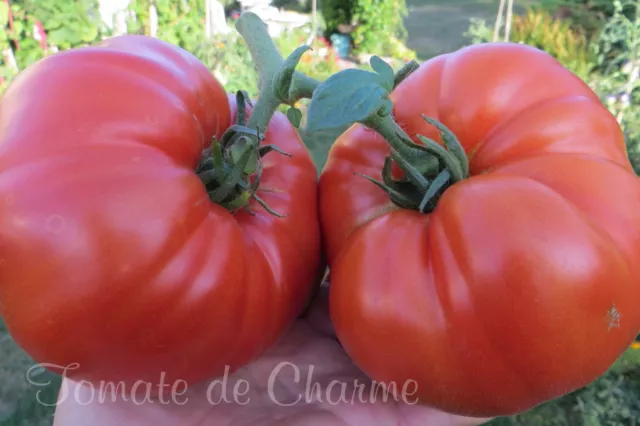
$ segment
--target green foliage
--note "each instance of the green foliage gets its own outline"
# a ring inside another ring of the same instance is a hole
[[[394,77],[392,70],[388,76],[385,68],[384,74],[376,73],[358,69],[348,69],[334,75],[329,78],[315,90],[309,109],[309,120],[306,127],[309,132],[327,130],[344,126],[357,121],[362,121],[382,107],[384,101],[393,87]]]
[[[404,25],[403,20],[407,13],[405,0],[358,0],[353,10],[353,19],[357,25],[352,34],[354,44],[357,50],[374,54],[389,56],[394,54],[388,50],[390,40],[402,40],[406,39],[407,33]]]
[[[593,43],[596,54],[596,63],[598,72],[592,77],[592,86],[621,124],[626,134],[629,157],[637,173],[640,173],[640,42],[640,11],[638,7],[640,0],[613,0],[614,14],[602,28],[597,39]],[[629,17],[628,10],[633,10],[634,14]]]
[[[320,9],[325,22],[325,36],[328,37],[332,34],[338,32],[340,26],[353,26],[351,34],[355,51],[383,56],[396,57],[406,60],[414,59],[416,54],[404,45],[407,35],[403,20],[407,14],[407,8],[405,0],[322,0]]]
[[[26,0],[21,2],[11,2],[18,7],[22,3],[25,12],[42,23],[47,34],[48,42],[59,50],[63,50],[88,44],[100,39],[101,36],[106,34],[98,13],[98,0],[90,0],[65,1],[57,0]]]
[[[594,66],[595,57],[587,39],[584,35],[572,29],[570,22],[554,19],[547,11],[536,9],[528,9],[524,15],[516,15],[513,19],[510,36],[511,41],[522,43],[536,47],[552,55],[564,66],[584,80],[588,79]],[[485,20],[473,19],[466,35],[475,43],[491,42],[493,35],[493,29],[488,26]]]
[[[153,0],[157,13],[157,32],[155,36],[170,43],[181,47],[191,52],[199,48],[204,40],[205,2],[200,0],[185,0],[181,1],[169,0]],[[128,23],[128,33],[151,35],[150,20],[150,12],[151,0],[131,0],[130,8],[135,14],[135,19],[130,19]]]
[[[614,2],[611,0],[541,0],[541,6],[563,18],[570,20],[574,28],[584,32],[588,38],[592,38],[597,37],[597,35],[604,25],[606,25],[610,18],[614,16],[615,10]],[[624,11],[625,15],[630,18],[634,15],[635,11],[632,6]]]
[[[4,2],[0,2],[0,52],[9,52],[15,59],[17,68],[10,64],[8,55],[0,55],[0,93],[18,72],[42,58],[47,54],[57,51],[82,46],[99,40],[109,33],[100,19],[98,12],[98,0],[11,0],[9,11]],[[42,41],[35,36],[35,28],[40,23],[46,33],[46,40]],[[8,21],[11,14],[12,22]]]
[[[321,81],[326,79],[340,70],[337,60],[337,56],[326,40],[321,38],[315,38],[311,45],[312,50],[305,53],[302,58],[296,69],[301,72]],[[300,28],[294,30],[286,31],[279,37],[275,41],[277,48],[285,58],[291,54],[298,47],[306,43],[309,33]]]
[[[235,92],[239,90],[245,90],[254,99],[258,94],[257,80],[258,76],[254,66],[246,43],[237,32],[235,30],[226,36],[218,36],[206,43],[200,44],[192,51],[215,75],[225,87],[228,92]],[[312,49],[304,54],[296,69],[319,80],[323,80],[340,70],[335,54],[322,39],[315,39],[311,45]],[[305,43],[309,34],[303,28],[285,31],[278,37],[274,41],[278,49],[285,58],[301,45]]]
[[[5,51],[9,46],[17,59],[18,69],[14,69],[0,57],[0,94],[18,72],[48,54],[98,41],[109,34],[97,16],[98,0],[27,0],[23,2],[12,0],[13,27],[7,33],[0,31],[0,50]],[[204,0],[154,0],[158,19],[156,37],[181,47],[191,52],[207,65],[224,84],[227,91],[246,90],[252,96],[257,96],[257,76],[247,46],[237,32],[208,39],[204,38]],[[323,40],[314,40],[313,51],[305,53],[298,69],[320,79],[324,79],[339,70],[335,54]],[[127,21],[128,33],[150,35],[150,0],[132,0],[130,7],[133,16]],[[308,28],[286,31],[275,40],[283,55],[287,55],[300,45],[304,44],[309,35]],[[48,33],[49,47],[44,50],[33,36],[32,29],[37,20],[41,21]],[[8,13],[4,2],[0,0],[0,27],[8,27]],[[61,22],[69,22],[67,26],[61,26]],[[58,43],[54,47],[52,39]]]
[[[604,375],[589,385],[561,398],[551,401],[520,415],[509,417],[499,418],[489,423],[490,426],[604,426],[637,425],[640,420],[640,349],[628,349]]]
[[[319,8],[325,23],[325,36],[328,37],[332,34],[338,32],[339,25],[349,25],[354,22],[353,13],[354,12],[357,0],[322,0]]]
[[[599,31],[591,38],[586,36],[590,29],[581,27],[574,22],[553,18],[547,10],[539,9],[529,9],[525,15],[513,17],[511,39],[540,48],[555,57],[562,64],[589,84],[619,121],[625,133],[629,157],[637,173],[640,173],[640,90],[640,80],[638,75],[640,66],[640,14],[638,10],[639,0],[607,0],[607,5],[602,4],[597,0],[583,3],[594,10],[601,10],[602,15],[607,17],[605,21],[599,24]],[[493,31],[484,20],[472,19],[467,35],[473,43],[491,42]]]

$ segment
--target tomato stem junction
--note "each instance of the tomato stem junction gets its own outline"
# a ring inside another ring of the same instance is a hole
[[[386,158],[382,172],[382,182],[367,176],[363,176],[387,192],[392,201],[403,208],[415,209],[423,213],[433,211],[439,198],[447,187],[467,177],[469,172],[468,158],[461,144],[449,129],[437,121],[422,114],[422,118],[439,131],[444,146],[421,135],[416,136],[419,142],[414,142],[396,122],[393,117],[394,106],[390,96],[392,91],[414,72],[420,68],[419,64],[413,60],[395,72],[388,63],[374,56],[370,59],[371,71],[349,69],[336,73],[323,82],[316,88],[310,104],[307,125],[307,132],[324,130],[359,123],[376,131],[386,140],[390,148],[390,155]],[[393,162],[404,172],[400,179],[395,179],[392,172]]]
[[[271,209],[257,194],[262,174],[262,157],[273,151],[282,155],[289,155],[274,145],[262,145],[269,123],[281,104],[290,105],[292,114],[288,114],[290,119],[298,120],[301,114],[294,106],[299,99],[311,97],[319,82],[295,71],[296,66],[309,47],[303,46],[294,51],[286,60],[282,58],[268,32],[266,24],[255,13],[245,12],[239,18],[235,26],[246,42],[259,74],[258,90],[260,94],[255,105],[251,105],[249,97],[243,91],[237,92],[237,122],[228,128],[220,140],[213,140],[211,147],[204,152],[197,171],[206,188],[211,201],[221,205],[231,211],[243,208],[252,213],[248,206],[252,198],[271,214],[281,217],[281,215]],[[246,104],[253,107],[250,115],[247,121]]]
[[[258,85],[260,94],[246,126],[253,129],[261,128],[266,129],[271,118],[281,104],[292,106],[302,98],[311,98],[320,82],[294,70],[301,57],[310,47],[302,46],[297,49],[284,61],[268,32],[267,25],[255,14],[251,12],[243,12],[236,22],[236,28],[247,44],[249,50],[259,75]]]
[[[403,208],[414,209],[422,213],[427,213],[433,211],[440,197],[449,186],[466,178],[469,172],[468,158],[462,146],[453,133],[441,123],[422,114],[423,119],[437,128],[441,136],[444,146],[422,135],[416,136],[421,143],[415,143],[394,120],[392,114],[387,112],[387,107],[382,107],[379,112],[364,119],[361,123],[379,133],[389,144],[391,153],[385,160],[382,172],[382,181],[378,181],[368,176],[361,175],[385,191],[393,202]],[[392,175],[392,165],[394,161],[404,174],[401,179],[394,179]]]
[[[254,214],[249,207],[250,200],[254,198],[266,211],[281,218],[281,215],[271,209],[257,193],[262,173],[262,157],[273,150],[284,155],[290,155],[271,145],[260,145],[264,135],[245,126],[246,108],[246,103],[250,102],[244,93],[240,91],[236,94],[238,108],[237,115],[237,123],[229,127],[220,140],[213,139],[210,148],[206,149],[196,171],[203,183],[212,202],[216,203],[232,211],[244,208],[250,213]]]

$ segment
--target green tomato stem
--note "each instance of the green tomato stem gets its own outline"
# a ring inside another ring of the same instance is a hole
[[[420,65],[417,61],[413,60],[404,65],[401,69],[396,72],[394,78],[394,88],[396,87],[403,81],[411,74],[418,69]]]
[[[445,143],[446,148],[436,142],[418,134],[417,139],[422,143],[415,143],[397,123],[383,105],[379,110],[362,120],[361,124],[374,130],[382,136],[389,145],[391,153],[386,162],[382,172],[383,182],[374,181],[371,177],[365,177],[377,185],[387,193],[392,201],[400,207],[418,210],[422,213],[433,211],[440,197],[448,187],[461,180],[466,178],[469,170],[467,157],[457,138],[443,125],[427,117],[422,116],[428,123],[436,126],[440,133]],[[392,177],[390,163],[392,159],[406,175],[400,180],[396,180]]]
[[[247,44],[249,50],[259,75],[258,89],[260,94],[246,126],[264,132],[274,114],[282,102],[277,98],[274,83],[283,71],[284,60],[268,32],[266,24],[255,14],[251,12],[243,12],[236,22],[236,28]],[[314,91],[320,83],[316,80],[298,72],[294,72],[290,87],[285,88],[284,92],[290,94],[284,103],[292,105],[302,98],[311,98]]]
[[[245,108],[248,101],[245,92],[241,91],[236,94],[237,106],[237,123],[229,127],[220,141],[214,140],[210,149],[206,150],[197,171],[203,182],[212,201],[232,211],[244,208],[250,212],[249,203],[253,199],[271,214],[281,217],[281,215],[272,210],[257,193],[262,173],[262,157],[272,151],[289,156],[273,144],[260,146],[271,120],[281,103],[292,105],[303,97],[311,97],[319,82],[294,71],[298,62],[308,47],[299,48],[285,62],[268,33],[266,24],[255,14],[248,12],[241,15],[236,24],[237,29],[246,42],[259,74],[258,88],[260,93],[248,121],[246,121]]]

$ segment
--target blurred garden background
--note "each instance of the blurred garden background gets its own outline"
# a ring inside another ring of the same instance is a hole
[[[627,136],[629,157],[640,173],[640,21],[639,0],[227,0],[0,0],[0,95],[20,71],[46,55],[98,41],[124,32],[151,35],[188,49],[205,63],[230,92],[242,89],[254,97],[257,92],[256,77],[247,48],[234,29],[233,21],[243,10],[252,10],[264,19],[284,56],[303,43],[311,44],[314,50],[305,54],[299,69],[321,80],[345,67],[366,67],[371,54],[381,56],[396,67],[411,59],[422,61],[469,44],[505,40],[530,44],[546,51],[590,85],[619,121]],[[493,420],[492,425],[548,425],[597,426],[640,425],[640,343],[634,343],[609,371],[589,386],[518,416]],[[50,426],[60,377],[41,369],[32,369],[33,361],[15,345],[0,317],[0,426]],[[330,143],[335,133],[311,137],[300,130],[309,143]]]

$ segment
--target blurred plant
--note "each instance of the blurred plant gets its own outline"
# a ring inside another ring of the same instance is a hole
[[[640,420],[640,349],[629,348],[605,374],[591,384],[561,398],[550,401],[527,412],[516,416],[499,418],[488,423],[488,426],[606,426],[637,425]]]
[[[383,56],[391,56],[393,52],[384,49],[390,46],[389,41],[395,39],[401,42],[406,41],[407,34],[403,20],[408,14],[405,0],[358,0],[353,11],[353,19],[357,24],[352,34],[355,50]]]
[[[400,57],[405,60],[415,59],[416,54],[405,46],[407,32],[403,21],[407,14],[407,8],[405,0],[323,0],[321,4],[321,10],[325,23],[325,35],[328,39],[333,33],[350,33],[355,53],[367,53],[381,56]]]
[[[510,40],[516,42],[534,46],[552,55],[564,66],[584,80],[588,79],[593,68],[595,57],[587,39],[583,34],[572,30],[570,22],[553,18],[546,10],[528,8],[524,15],[514,15],[511,27]],[[472,18],[470,26],[465,35],[471,39],[472,43],[479,43],[490,42],[493,37],[493,28],[487,25],[486,20]]]
[[[320,11],[325,23],[324,32],[325,37],[329,38],[333,33],[340,32],[340,28],[345,25],[350,25],[354,23],[354,13],[357,0],[322,0],[320,3]]]
[[[110,33],[101,20],[98,11],[98,0],[0,0],[0,94],[19,71],[47,55],[57,51],[82,46],[97,41]]]
[[[194,55],[210,68],[225,86],[227,92],[234,92],[238,90],[245,90],[252,97],[257,96],[257,75],[249,52],[245,42],[236,31],[232,31],[229,35],[216,37],[212,42],[198,44],[193,51]],[[297,68],[300,71],[319,80],[323,80],[340,69],[334,51],[323,37],[314,39],[311,45],[312,49],[304,54]],[[274,41],[282,55],[286,57],[307,40],[309,33],[305,28],[298,28],[284,31]]]
[[[192,52],[204,41],[205,5],[204,1],[196,0],[131,0],[129,8],[133,12],[128,24],[128,33],[151,35],[151,19],[150,12],[152,3],[156,10],[157,20],[157,32],[154,36]]]
[[[250,97],[255,97],[258,93],[257,80],[258,76],[253,63],[247,46],[243,39],[235,30],[226,35],[218,35],[204,43],[200,43],[196,45],[192,52],[199,60],[209,68],[224,86],[227,92],[231,93],[240,90],[246,91]]]
[[[327,40],[323,37],[319,37],[314,39],[310,46],[312,50],[306,52],[303,56],[297,69],[301,72],[320,80],[324,80],[340,70],[336,53]],[[275,40],[276,44],[283,57],[287,57],[297,48],[305,43],[309,33],[301,29],[296,29],[287,31]]]
[[[540,0],[539,5],[558,18],[570,20],[574,29],[584,33],[590,39],[597,37],[598,33],[602,28],[615,13],[615,8],[613,0]],[[635,12],[632,8],[623,11],[627,17],[631,19]]]
[[[616,117],[625,131],[629,156],[637,172],[640,172],[640,112],[638,107],[640,104],[640,41],[640,0],[613,0],[614,14],[603,27],[594,43],[598,73],[593,76],[591,84],[595,91],[600,94],[603,101]],[[630,17],[627,10],[633,10],[634,14]]]
[[[59,50],[64,50],[89,44],[100,39],[104,36],[108,35],[108,31],[102,22],[98,12],[99,5],[97,0],[26,0],[18,1],[12,0],[14,5],[22,5],[26,15],[29,15],[41,23],[49,44]]]

